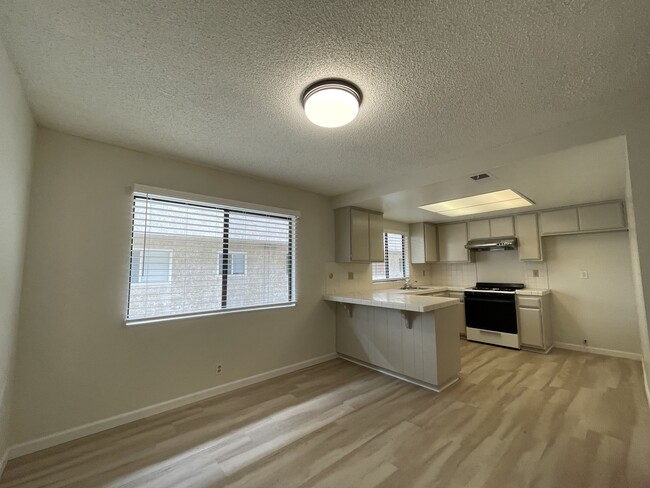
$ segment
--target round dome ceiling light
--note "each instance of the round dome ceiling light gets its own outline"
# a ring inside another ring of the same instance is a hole
[[[322,127],[331,128],[343,126],[355,119],[359,111],[361,100],[361,91],[354,85],[346,81],[336,80],[323,80],[308,87],[305,91],[302,99],[305,112],[311,122]]]

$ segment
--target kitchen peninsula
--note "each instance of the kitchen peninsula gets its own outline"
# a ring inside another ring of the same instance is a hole
[[[460,347],[458,330],[463,319],[461,305],[459,299],[428,296],[422,296],[420,290],[414,294],[400,290],[384,290],[327,295],[323,299],[336,303],[337,352],[343,358],[436,391],[441,391],[457,381],[460,368]]]

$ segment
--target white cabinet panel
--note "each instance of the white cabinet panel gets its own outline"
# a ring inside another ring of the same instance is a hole
[[[490,238],[490,221],[486,219],[487,220],[470,221],[468,224],[468,235],[469,239]]]
[[[434,224],[428,223],[424,223],[425,247],[425,259],[427,263],[433,263],[438,261],[438,249],[437,228]]]
[[[578,213],[577,208],[568,208],[559,210],[544,212],[540,213],[541,219],[541,235],[568,233],[579,231],[578,218]]]
[[[379,214],[369,213],[368,215],[369,229],[369,256],[371,262],[384,262],[383,222],[383,216]]]
[[[351,261],[369,261],[370,256],[369,249],[369,225],[368,214],[363,211],[355,209],[350,209],[351,241]]]
[[[518,241],[518,252],[520,260],[542,260],[541,244],[538,226],[537,214],[516,215],[516,233]]]
[[[518,321],[520,340],[521,346],[548,351],[553,342],[552,334],[551,313],[550,307],[551,307],[550,295],[546,295],[539,297],[521,295],[517,295],[518,315]]]
[[[579,222],[580,231],[586,231],[605,230],[626,228],[624,209],[621,202],[614,202],[595,205],[582,206],[578,208]]]
[[[351,207],[344,207],[335,210],[335,254],[336,262],[358,262],[362,263],[373,262],[383,262],[383,218],[382,214]]]
[[[519,308],[519,317],[520,339],[521,344],[540,348],[544,348],[544,344],[542,322],[542,313],[540,309],[532,308]]]
[[[464,303],[464,292],[458,292],[451,291],[447,294],[451,298],[458,298],[461,303],[460,310],[461,320],[459,323],[459,334],[465,336],[466,334],[466,321]]]
[[[438,230],[439,258],[440,262],[469,262],[469,251],[463,247],[467,244],[468,238],[467,224],[464,221],[463,223],[449,224],[438,226]]]
[[[411,263],[416,264],[421,264],[438,262],[437,233],[437,229],[435,225],[430,223],[416,223],[409,226],[410,242],[410,251]]]
[[[507,217],[490,219],[490,237],[499,237],[514,236],[515,234],[514,230],[513,217]]]

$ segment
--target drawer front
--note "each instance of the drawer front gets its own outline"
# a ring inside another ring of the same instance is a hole
[[[493,344],[502,346],[519,349],[520,345],[518,336],[514,334],[495,332],[472,328],[466,328],[467,340]]]
[[[519,307],[528,308],[532,308],[541,309],[541,298],[535,297],[531,297],[517,296],[517,300]]]

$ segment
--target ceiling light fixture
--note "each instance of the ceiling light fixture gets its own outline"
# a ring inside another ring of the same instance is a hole
[[[350,82],[339,80],[323,80],[308,87],[303,94],[302,101],[306,115],[311,122],[321,127],[332,128],[343,126],[351,122],[358,114],[361,101],[361,90]]]
[[[533,202],[516,192],[510,189],[483,194],[421,206],[418,208],[450,217],[464,216],[473,214],[518,208],[533,205]]]

